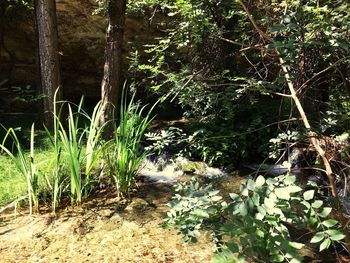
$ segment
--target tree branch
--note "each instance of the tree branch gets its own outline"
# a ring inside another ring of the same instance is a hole
[[[331,193],[333,196],[337,196],[336,186],[335,184],[334,175],[329,161],[326,156],[325,152],[320,145],[320,140],[317,138],[315,133],[311,130],[311,126],[309,122],[305,112],[297,95],[296,90],[292,81],[290,77],[289,69],[285,66],[285,62],[277,49],[274,49],[279,57],[280,65],[283,72],[288,87],[290,91],[290,95],[292,98],[296,106],[304,124],[305,128],[309,131],[308,133],[309,139],[311,143],[315,148],[322,160],[324,165],[329,183]],[[260,29],[253,18],[248,9],[243,2],[239,0],[240,4],[248,16],[251,23],[255,29],[263,39],[273,42],[273,39]]]
[[[337,61],[326,68],[315,74],[309,79],[302,84],[297,91],[297,93],[298,93],[310,83],[317,79],[320,76],[326,72],[334,67],[335,67],[339,64],[344,60],[350,58],[350,57],[345,57],[338,60]]]

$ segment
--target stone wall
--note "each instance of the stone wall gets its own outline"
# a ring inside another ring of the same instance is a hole
[[[63,88],[65,98],[75,100],[84,95],[89,98],[98,99],[100,95],[100,86],[103,70],[106,19],[101,16],[93,14],[95,0],[56,0],[57,4],[57,13],[59,36],[59,42],[61,58],[61,71]],[[4,47],[1,51],[0,56],[0,82],[8,78],[7,88],[14,85],[22,86],[29,85],[36,87],[38,82],[38,78],[36,62],[36,34],[34,28],[34,16],[28,13],[17,18],[12,18],[11,22],[6,23],[4,30]],[[125,49],[124,52],[126,57],[127,51],[143,44],[153,35],[155,29],[150,28],[147,18],[140,17],[134,18],[128,17],[126,23]],[[5,85],[1,85],[0,89],[4,91]]]

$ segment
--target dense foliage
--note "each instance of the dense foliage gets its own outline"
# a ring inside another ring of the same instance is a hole
[[[245,157],[266,154],[268,140],[289,127],[298,128],[298,125],[286,121],[294,116],[298,117],[290,98],[280,95],[289,94],[279,63],[278,56],[283,58],[305,108],[316,128],[320,129],[329,116],[344,116],[348,110],[345,102],[348,98],[349,77],[347,72],[349,67],[349,4],[337,1],[291,1],[259,1],[246,5],[262,32],[253,27],[248,14],[243,8],[240,1],[168,1],[132,1],[129,8],[134,11],[150,10],[159,15],[154,21],[164,32],[157,44],[147,43],[145,51],[140,50],[132,56],[131,71],[137,88],[142,89],[145,85],[156,93],[165,93],[170,101],[180,103],[187,117],[196,117],[199,121],[190,132],[201,130],[202,136],[197,136],[197,150],[198,156],[219,164],[234,163]],[[341,121],[327,130],[341,132],[346,130]],[[255,130],[275,122],[280,124],[259,131]],[[143,8],[148,4],[148,9]]]
[[[304,191],[297,185],[295,176],[283,175],[275,178],[266,179],[261,175],[255,180],[249,179],[246,183],[241,185],[239,194],[231,193],[230,199],[226,201],[219,195],[219,191],[213,190],[211,185],[202,186],[197,179],[176,186],[177,193],[170,204],[170,210],[166,224],[178,228],[187,240],[196,241],[203,229],[209,230],[216,245],[217,254],[212,262],[234,262],[234,258],[250,262],[302,262],[302,256],[300,250],[306,242],[316,243],[320,251],[341,240],[346,236],[338,229],[338,222],[329,216],[333,208],[326,206],[322,200],[316,197],[317,188]],[[305,235],[306,228],[310,232]]]

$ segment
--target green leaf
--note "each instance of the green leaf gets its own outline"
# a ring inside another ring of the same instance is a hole
[[[256,219],[260,221],[262,221],[264,219],[264,215],[260,214],[262,213],[257,213],[255,216]]]
[[[266,180],[266,184],[269,185],[273,185],[277,183],[277,180],[273,178],[269,178]]]
[[[310,243],[317,243],[324,239],[324,232],[317,232],[310,241]]]
[[[240,237],[240,243],[242,247],[249,246],[249,240],[248,242],[247,238],[243,237]]]
[[[286,187],[286,191],[289,191],[291,193],[296,193],[302,191],[302,188],[298,187],[300,186],[293,185],[288,186]]]
[[[330,239],[334,241],[338,241],[342,240],[347,236],[343,234],[339,234],[339,235],[330,236]]]
[[[256,192],[254,192],[252,198],[251,198],[255,206],[259,206],[260,201],[260,197],[258,193]]]
[[[300,248],[304,247],[305,244],[297,242],[289,242],[289,245],[294,248],[298,249],[302,249]]]
[[[294,176],[286,175],[283,181],[286,185],[294,184],[296,180],[296,176]]]
[[[269,209],[270,209],[274,208],[275,204],[274,200],[270,198],[265,198],[264,201],[265,206]]]
[[[265,237],[265,233],[261,230],[259,228],[256,232],[256,235],[260,238],[264,238]]]
[[[310,204],[306,201],[301,201],[300,204],[305,207],[302,207],[303,211],[305,212],[309,210],[310,208]]]
[[[308,201],[314,198],[314,195],[315,191],[313,190],[309,190],[303,193],[304,200],[305,199],[307,201]]]
[[[283,255],[277,254],[276,254],[272,256],[272,261],[275,262],[283,262],[284,260],[284,259]]]
[[[221,200],[223,198],[220,196],[215,196],[211,197],[211,199],[213,202],[217,202]]]
[[[285,218],[283,213],[281,209],[277,207],[274,207],[274,208],[269,211],[268,210],[269,214],[276,214],[281,216],[282,219],[282,217]]]
[[[327,238],[327,239],[324,240],[320,245],[319,250],[320,252],[326,249],[328,249],[331,244],[331,240]]]
[[[200,217],[207,218],[209,218],[210,217],[208,213],[206,211],[199,209],[197,209],[193,211],[193,215]]]
[[[219,254],[215,254],[213,257],[211,262],[214,263],[225,263],[227,262],[227,258],[226,258],[224,253],[217,253]]]
[[[267,212],[265,208],[261,206],[258,206],[257,209],[261,215],[265,216]]]
[[[322,222],[323,225],[329,228],[333,227],[334,226],[338,223],[338,221],[333,219],[329,219],[327,220]]]
[[[265,178],[264,177],[260,175],[260,176],[257,177],[256,182],[256,187],[258,188],[262,187],[265,183]]]
[[[247,185],[247,189],[253,191],[255,188],[255,183],[252,179],[248,179]]]
[[[285,189],[287,188],[279,188],[275,190],[275,193],[278,198],[285,200],[289,200],[290,198],[290,192]]]
[[[243,203],[241,203],[239,207],[239,212],[241,215],[241,216],[245,217],[248,213],[248,211],[246,205]]]
[[[237,244],[235,243],[228,243],[227,246],[229,250],[233,253],[237,253],[239,252],[239,248]]]
[[[248,189],[246,185],[241,185],[240,187],[241,195],[246,196],[250,195],[249,194],[249,193]]]
[[[337,241],[341,240],[345,238],[345,235],[340,231],[336,229],[332,230],[327,230],[326,232],[329,236],[330,239],[336,241]]]
[[[238,262],[246,262],[246,258],[245,258],[244,254],[242,254],[240,253],[237,258]]]
[[[315,200],[311,205],[312,207],[317,209],[321,207],[323,205],[323,201],[319,200]]]
[[[332,210],[332,208],[328,207],[324,207],[320,213],[318,215],[321,217],[327,217],[330,213]]]
[[[230,193],[229,195],[232,200],[237,200],[239,197],[239,195],[235,193]]]
[[[274,32],[278,32],[286,30],[288,28],[283,24],[276,24],[272,26],[269,30],[269,32],[274,33]]]

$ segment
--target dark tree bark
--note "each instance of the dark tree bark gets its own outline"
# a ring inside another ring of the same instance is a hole
[[[120,102],[120,98],[122,85],[122,51],[125,20],[125,13],[127,0],[110,0],[108,4],[108,24],[106,32],[105,62],[104,67],[104,73],[101,88],[101,97],[105,110],[101,118],[101,124],[104,124],[114,118],[115,109],[117,113]],[[107,134],[111,134],[111,125],[107,125]]]
[[[42,93],[45,95],[44,102],[44,124],[51,130],[53,126],[53,114],[52,114],[54,107],[54,94],[57,88],[59,88],[61,84],[60,73],[59,50],[58,49],[58,36],[56,12],[56,5],[55,0],[34,0],[35,10],[36,24],[38,36],[38,56],[40,71],[40,81]],[[61,99],[62,90],[60,88],[57,99]]]

